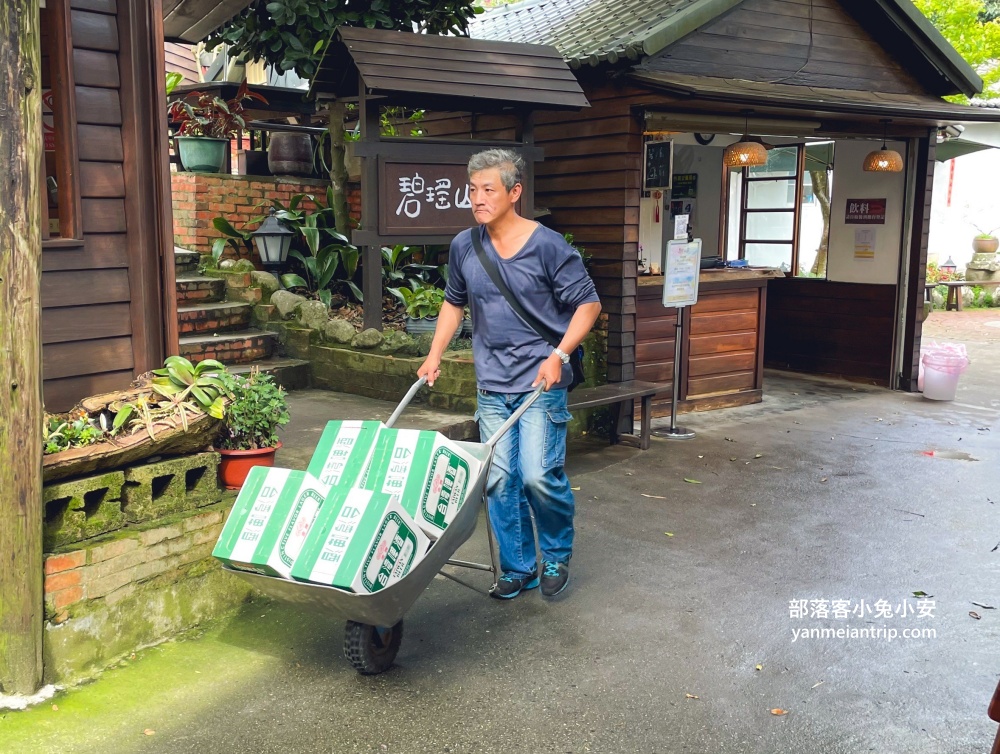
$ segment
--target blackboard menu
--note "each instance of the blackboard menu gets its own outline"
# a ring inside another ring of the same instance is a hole
[[[644,190],[667,189],[671,188],[672,168],[672,157],[673,141],[650,141],[644,143],[644,159],[643,186]]]

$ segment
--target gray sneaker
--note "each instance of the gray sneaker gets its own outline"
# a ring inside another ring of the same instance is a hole
[[[551,561],[545,561],[543,564],[543,570],[541,578],[541,590],[544,597],[553,597],[561,593],[567,587],[569,580],[569,575],[568,564]]]
[[[500,599],[511,599],[517,596],[522,591],[537,588],[539,585],[539,580],[537,572],[527,575],[509,572],[502,575],[490,593],[492,597]]]

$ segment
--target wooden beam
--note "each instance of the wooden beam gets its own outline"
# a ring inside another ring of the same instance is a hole
[[[4,197],[0,205],[0,340],[0,413],[5,426],[0,436],[0,586],[0,690],[8,694],[31,694],[39,687],[42,676],[43,587],[42,530],[42,389],[40,285],[41,273],[41,204],[39,181],[42,154],[40,28],[39,0],[6,0],[0,12],[0,152],[4,157]]]

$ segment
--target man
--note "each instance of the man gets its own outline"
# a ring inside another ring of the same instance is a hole
[[[478,418],[483,439],[492,436],[542,382],[545,391],[496,445],[487,488],[491,521],[499,546],[502,573],[491,595],[506,600],[541,584],[542,594],[551,597],[563,591],[568,583],[573,541],[574,498],[564,468],[567,422],[567,387],[573,376],[568,357],[591,330],[602,307],[580,256],[559,234],[517,214],[515,206],[522,193],[523,158],[510,150],[492,149],[473,155],[468,164],[471,206],[478,225],[457,235],[450,245],[449,278],[430,353],[417,372],[432,385],[439,375],[441,356],[462,321],[464,306],[469,305],[473,322],[473,349],[478,385]],[[472,233],[478,233],[485,251],[524,310],[559,333],[566,333],[556,349],[518,316],[490,278],[474,250]],[[531,515],[533,511],[543,563],[539,577]]]

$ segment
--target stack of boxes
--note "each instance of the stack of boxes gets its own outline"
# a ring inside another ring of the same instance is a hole
[[[457,445],[436,432],[388,429],[379,422],[331,421],[325,429],[306,472],[257,467],[251,470],[212,554],[231,567],[279,577],[322,584],[358,593],[374,593],[392,584],[412,570],[451,523],[482,470],[480,462]]]

